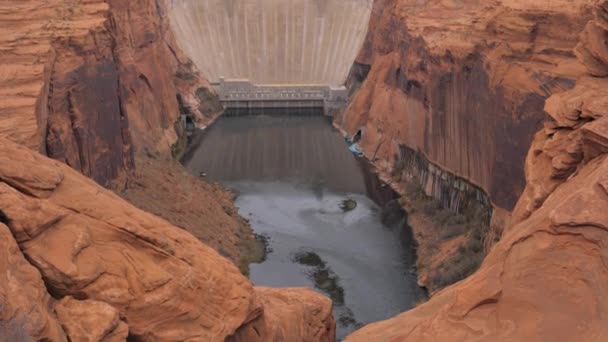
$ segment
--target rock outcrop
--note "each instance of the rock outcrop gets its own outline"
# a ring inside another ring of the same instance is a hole
[[[608,242],[608,216],[605,211],[608,206],[608,157],[604,155],[581,167],[575,176],[559,186],[529,218],[511,227],[487,257],[479,270],[469,278],[438,293],[428,302],[408,312],[386,321],[369,325],[351,335],[346,341],[553,341],[605,341],[608,337],[608,301],[605,294],[608,289],[608,274],[604,266],[608,257],[605,246]]]
[[[298,336],[304,337],[300,341],[313,342],[326,342],[335,340],[335,324],[332,312],[331,299],[319,296],[314,291],[304,288],[297,288],[286,290],[261,287],[256,287],[256,294],[263,305],[265,314],[243,326],[226,341],[236,342],[294,341]]]
[[[126,341],[129,332],[127,324],[121,320],[117,309],[108,304],[88,299],[86,300],[77,300],[69,296],[60,300],[55,307],[58,318],[65,332],[69,337],[71,341],[90,341],[113,342]]]
[[[591,16],[590,1],[524,1],[504,0],[482,1],[451,1],[377,0],[374,5],[368,36],[349,81],[350,86],[357,89],[348,108],[335,122],[351,136],[361,129],[363,133],[361,146],[367,156],[381,169],[392,169],[401,144],[419,152],[434,165],[485,190],[494,205],[511,211],[525,186],[523,167],[526,154],[534,135],[546,117],[543,108],[545,99],[554,93],[571,88],[585,70],[576,60],[573,50],[579,40],[578,36]]]
[[[545,109],[545,101],[553,95],[572,89],[583,78],[589,75],[587,68],[577,60],[577,55],[593,61],[595,73],[601,66],[601,36],[595,27],[584,29],[591,18],[594,0],[527,1],[523,0],[453,1],[377,0],[374,4],[369,33],[348,82],[352,92],[350,105],[335,121],[335,125],[351,136],[361,132],[360,148],[396,190],[407,188],[408,183],[420,183],[425,194],[440,203],[441,207],[468,217],[467,221],[484,221],[483,228],[458,234],[465,237],[460,245],[434,246],[437,234],[427,241],[419,241],[421,280],[432,292],[470,274],[477,266],[477,262],[464,265],[463,258],[455,253],[459,250],[479,258],[495,243],[511,220],[510,212],[520,215],[515,206],[526,187],[524,164],[536,133],[550,117]],[[448,268],[458,260],[464,269],[443,282],[435,271],[440,264]],[[554,160],[566,175],[573,160]],[[577,47],[582,31],[594,42]],[[474,240],[481,240],[484,247],[482,252]],[[415,228],[415,235],[421,238],[424,234]],[[445,231],[444,227],[434,227],[436,231]],[[483,210],[491,215],[476,215]],[[480,220],[473,217],[489,216]]]
[[[584,73],[573,79],[573,88],[559,92],[555,89],[544,105],[544,110],[549,116],[543,127],[534,137],[525,162],[526,187],[514,210],[510,225],[500,240],[492,249],[477,272],[468,278],[439,292],[426,303],[386,321],[369,325],[349,336],[346,341],[551,341],[602,341],[608,339],[608,301],[604,295],[608,289],[608,275],[606,271],[608,234],[608,110],[608,79],[590,76],[602,76],[608,54],[604,54],[601,45],[605,44],[608,33],[607,17],[608,1],[595,1],[595,19],[588,23],[576,47],[577,65],[571,65],[572,70],[583,69]],[[548,8],[548,2],[501,1],[503,3],[531,9]],[[554,4],[554,10],[562,13],[576,7],[585,8],[587,1]],[[541,17],[539,22],[546,22],[554,19]],[[573,32],[564,32],[565,37]]]
[[[13,0],[0,3],[0,64],[0,135],[44,153],[67,164],[104,185],[125,171],[134,168],[133,153],[150,151],[168,155],[170,146],[176,139],[175,124],[181,111],[200,121],[209,120],[219,109],[213,105],[213,93],[186,57],[180,52],[170,31],[164,1],[147,0],[135,2],[111,0],[97,0],[82,2],[58,0],[43,3],[33,0]]]
[[[0,341],[27,341],[32,340],[68,341],[53,311],[53,300],[47,292],[39,271],[27,262],[20,250],[7,225],[9,222],[5,215],[0,211]]]
[[[308,291],[255,289],[232,263],[188,233],[157,217],[139,210],[64,164],[49,159],[0,137],[0,203],[4,232],[8,235],[7,225],[30,265],[22,257],[19,264],[6,263],[6,267],[29,268],[28,275],[21,280],[22,289],[14,288],[15,280],[8,281],[10,291],[28,291],[30,298],[11,296],[2,300],[17,300],[8,319],[19,316],[19,312],[38,311],[37,315],[27,316],[33,336],[46,336],[53,333],[53,321],[48,295],[44,290],[40,275],[53,298],[60,299],[56,309],[57,317],[69,335],[77,337],[87,333],[108,341],[121,339],[128,324],[129,336],[137,339],[163,341],[191,340],[222,341],[250,322],[261,322],[268,334],[282,335],[292,340],[313,341],[325,330],[329,336],[333,330],[330,301]],[[7,258],[18,258],[18,249],[14,244]],[[284,308],[276,302],[295,303]],[[93,330],[91,321],[99,324]],[[288,323],[281,318],[293,318]]]
[[[247,221],[239,215],[233,201],[234,195],[229,193],[219,184],[205,182],[192,175],[177,162],[168,162],[157,159],[136,159],[136,169],[128,178],[123,188],[116,192],[136,207],[165,219],[177,227],[184,229],[209,246],[213,248],[223,256],[233,261],[244,273],[248,272],[249,263],[258,262],[264,255],[264,245],[257,241]]]

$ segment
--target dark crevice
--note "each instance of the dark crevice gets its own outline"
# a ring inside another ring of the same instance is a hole
[[[11,221],[5,213],[0,209],[0,222],[8,226],[9,225]]]
[[[138,78],[145,83],[150,90],[151,91],[153,89],[149,80],[144,74],[140,74]]]

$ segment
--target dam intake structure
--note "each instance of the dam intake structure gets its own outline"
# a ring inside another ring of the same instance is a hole
[[[313,85],[283,84],[255,85],[248,80],[237,79],[226,80],[222,77],[219,84],[214,84],[219,95],[220,101],[226,110],[226,114],[231,115],[266,113],[270,111],[287,112],[291,114],[304,113],[322,113],[330,117],[337,111],[345,106],[348,98],[348,90],[343,86]]]

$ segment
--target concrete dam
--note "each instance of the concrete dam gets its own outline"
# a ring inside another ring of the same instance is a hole
[[[371,0],[171,0],[169,15],[179,44],[206,77],[213,83],[219,82],[221,76],[227,79],[246,79],[257,85],[315,85],[338,86],[343,84],[351,66],[364,40],[371,11]]]

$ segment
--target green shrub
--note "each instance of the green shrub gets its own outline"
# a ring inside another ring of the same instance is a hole
[[[461,235],[465,234],[467,230],[467,225],[463,224],[461,225],[446,226],[442,228],[437,240],[440,241],[444,241],[449,240]]]
[[[464,215],[460,214],[456,214],[452,213],[452,215],[446,220],[445,224],[449,226],[457,225],[461,225],[466,223],[467,222],[467,218]]]
[[[439,225],[446,225],[448,221],[451,217],[455,215],[453,212],[448,209],[443,209],[440,205],[438,210],[433,217],[434,222]]]
[[[405,190],[408,196],[412,199],[424,199],[426,196],[424,192],[424,190],[418,178],[416,177],[412,177],[414,178],[408,180],[405,186]]]
[[[445,287],[455,283],[467,277],[476,271],[479,267],[483,259],[483,255],[479,253],[470,253],[463,249],[459,248],[458,253],[451,258],[439,269],[431,275],[432,286],[437,289]]]
[[[394,178],[401,178],[401,176],[406,166],[405,160],[397,158],[395,158],[395,162],[392,170],[391,175]]]
[[[441,203],[437,200],[433,199],[433,200],[428,201],[424,204],[423,211],[425,215],[429,216],[433,216],[435,215],[437,211],[441,209]]]

